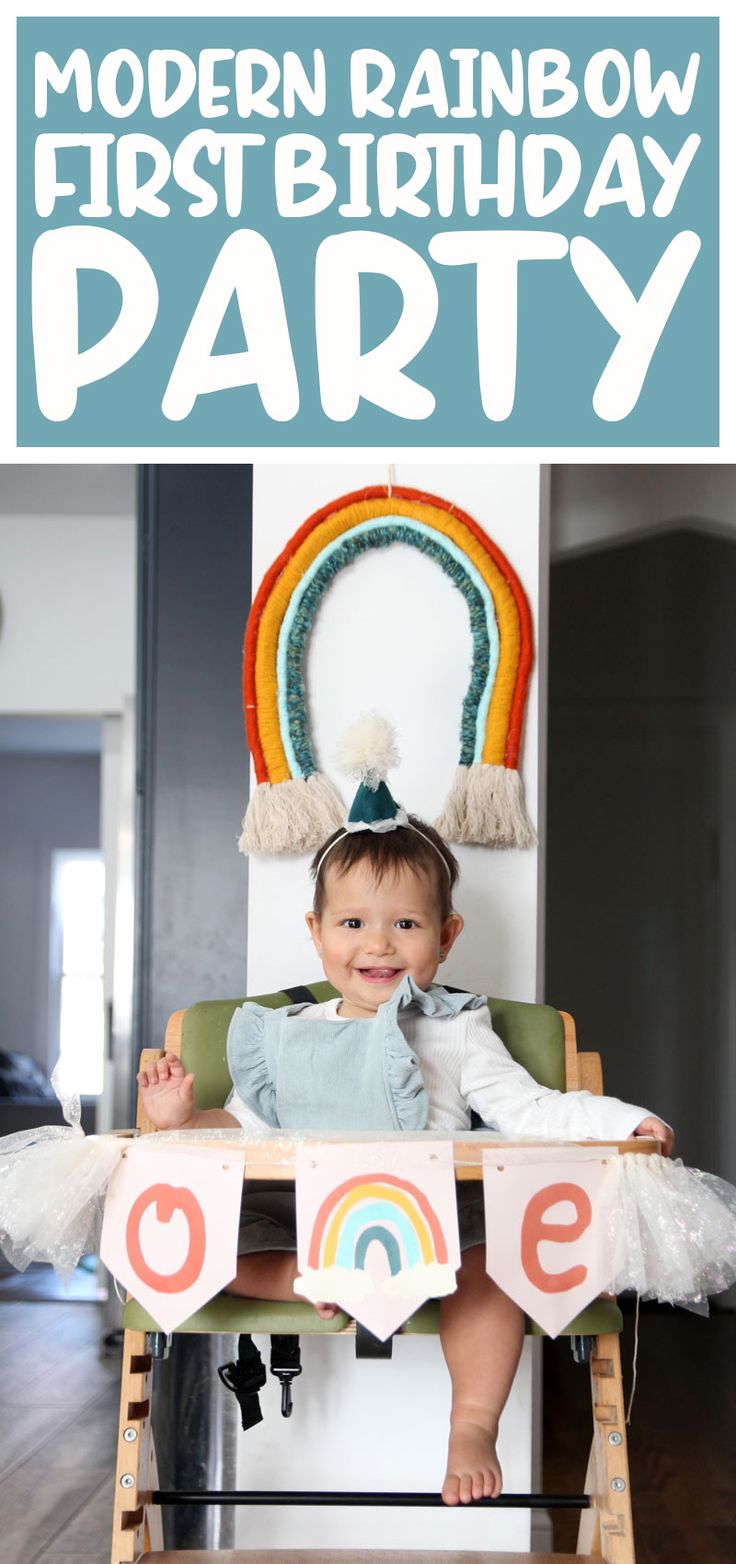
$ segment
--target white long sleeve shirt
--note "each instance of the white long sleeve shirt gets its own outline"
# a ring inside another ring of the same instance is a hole
[[[454,1016],[427,1016],[414,1010],[400,1012],[401,1031],[417,1057],[429,1099],[427,1129],[455,1132],[469,1129],[473,1109],[487,1125],[505,1136],[567,1140],[625,1140],[649,1114],[649,1110],[617,1099],[584,1091],[562,1092],[541,1086],[511,1055],[493,1030],[489,1010],[485,1007],[465,1010]],[[233,1089],[225,1106],[246,1130],[268,1128]],[[306,1008],[301,1014],[308,1019],[337,1020],[338,997]]]

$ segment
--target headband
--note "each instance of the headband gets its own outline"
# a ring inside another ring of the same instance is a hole
[[[388,821],[384,824],[378,825],[353,824],[345,829],[329,845],[321,855],[316,868],[314,877],[316,885],[323,864],[326,858],[336,845],[350,835],[361,830],[366,830],[381,834],[393,829],[403,826],[415,832],[433,849],[440,860],[448,876],[448,881],[452,878],[450,868],[444,856],[434,842],[422,831],[411,822],[403,809],[400,809],[394,821]]]

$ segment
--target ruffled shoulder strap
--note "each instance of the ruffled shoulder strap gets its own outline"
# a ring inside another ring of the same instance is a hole
[[[227,1060],[232,1079],[241,1100],[266,1123],[279,1127],[276,1105],[276,1094],[273,1064],[273,1050],[269,1043],[281,1021],[282,1011],[247,1001],[233,1013],[227,1037]]]
[[[445,1017],[456,1015],[467,1009],[482,1009],[488,1004],[485,997],[462,991],[458,992],[451,992],[439,985],[431,984],[427,990],[420,989],[408,974],[402,981],[389,1003],[396,1006],[397,1012],[411,1005],[417,1008],[425,1015]]]
[[[397,1128],[404,1130],[425,1129],[429,1110],[429,1099],[418,1061],[402,1032],[398,1019],[401,1012],[411,1007],[420,1010],[423,1014],[443,1017],[455,1015],[466,1009],[479,1009],[487,1003],[482,997],[466,993],[449,993],[438,985],[432,985],[426,990],[421,990],[408,974],[389,1001],[378,1009],[377,1020],[382,1020],[384,1040],[384,1068],[386,1084]]]
[[[406,1131],[414,1131],[426,1128],[429,1109],[429,1097],[418,1060],[403,1033],[398,1021],[398,1007],[391,1002],[384,1007],[379,1007],[374,1025],[381,1025],[384,1083],[393,1123],[393,1128]]]

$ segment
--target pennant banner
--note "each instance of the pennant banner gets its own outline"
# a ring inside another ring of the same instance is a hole
[[[451,1142],[305,1145],[297,1149],[295,1165],[299,1275],[294,1291],[314,1302],[334,1302],[384,1341],[428,1299],[454,1292],[460,1255],[452,1146]],[[516,1147],[483,1150],[487,1274],[552,1337],[556,1335],[611,1282],[612,1203],[617,1199],[616,1147]],[[109,1182],[100,1250],[104,1263],[165,1331],[171,1331],[227,1285],[235,1274],[245,1151],[200,1148],[187,1151],[138,1145],[130,1147]]]
[[[395,1143],[301,1147],[297,1153],[296,1170],[298,1259],[301,1274],[294,1289],[313,1302],[335,1302],[384,1341],[427,1299],[454,1292],[460,1258],[452,1143],[444,1142],[423,1146],[414,1141],[404,1146]]]
[[[548,1148],[488,1150],[483,1153],[486,1230],[486,1268],[489,1275],[536,1322],[553,1338],[603,1290],[611,1275],[611,1258],[607,1241],[611,1203],[616,1198],[616,1148],[566,1148]]]
[[[246,1151],[202,1149],[184,1151],[151,1149],[135,1143],[124,1156],[109,1182],[100,1250],[102,1260],[165,1332],[171,1332],[232,1280],[237,1266],[237,1240]]]

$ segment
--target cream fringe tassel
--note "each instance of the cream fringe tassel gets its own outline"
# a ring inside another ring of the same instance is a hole
[[[458,766],[441,815],[434,823],[437,830],[448,842],[471,843],[503,847],[526,847],[536,844],[537,837],[526,810],[521,776],[517,770],[495,765],[474,762],[470,767]]]
[[[325,776],[315,773],[308,778],[291,779],[275,784],[265,782],[258,784],[249,802],[238,846],[242,853],[298,853],[317,849],[336,830],[344,825],[346,811],[344,803],[333,784]]]

